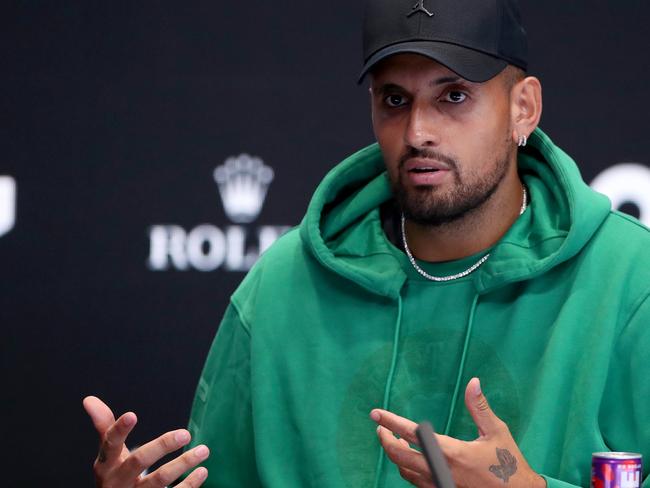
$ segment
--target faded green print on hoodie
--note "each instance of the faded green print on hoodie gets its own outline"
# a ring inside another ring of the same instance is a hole
[[[530,192],[530,206],[491,250],[490,259],[472,275],[449,283],[431,283],[416,274],[404,254],[389,242],[382,229],[378,206],[392,198],[380,151],[374,144],[337,165],[317,188],[302,224],[270,248],[234,293],[201,375],[190,420],[193,444],[206,443],[211,449],[207,487],[407,487],[394,465],[383,456],[369,412],[379,406],[416,421],[429,419],[439,431],[467,441],[476,437],[476,429],[463,403],[464,387],[471,377],[478,376],[493,409],[507,424],[531,467],[546,477],[549,487],[589,486],[591,452],[622,449],[650,455],[650,368],[646,359],[650,341],[650,232],[635,220],[610,210],[609,201],[584,184],[574,163],[538,129],[519,156],[519,171]],[[420,265],[434,274],[451,274],[464,270],[483,254],[452,262]]]

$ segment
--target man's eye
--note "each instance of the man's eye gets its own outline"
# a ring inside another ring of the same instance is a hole
[[[401,95],[395,94],[391,95],[390,95],[385,98],[385,102],[388,106],[393,107],[398,107],[403,106],[406,102],[405,98]]]
[[[454,103],[461,103],[465,101],[467,97],[468,96],[464,93],[459,91],[451,91],[446,94],[443,101]]]

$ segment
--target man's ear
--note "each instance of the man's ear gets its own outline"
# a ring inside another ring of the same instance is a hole
[[[512,138],[515,143],[518,143],[520,137],[524,135],[527,139],[533,131],[537,128],[542,114],[542,88],[539,79],[535,77],[529,76],[518,82],[512,87],[511,94],[511,115],[513,130]]]

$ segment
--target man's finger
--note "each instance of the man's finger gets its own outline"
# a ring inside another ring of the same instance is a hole
[[[100,452],[98,458],[98,463],[109,463],[120,458],[125,447],[125,441],[137,422],[137,416],[132,412],[128,412],[124,414],[107,429],[100,447]]]
[[[467,385],[465,393],[465,400],[466,406],[475,423],[478,428],[480,436],[488,436],[496,433],[503,427],[503,423],[494,413],[490,407],[488,402],[482,391],[479,378],[472,378]]]
[[[143,488],[161,488],[167,486],[177,479],[184,473],[193,468],[206,459],[209,455],[209,449],[204,445],[200,445],[186,452],[177,458],[162,466],[155,471],[144,478],[140,486]],[[184,482],[192,482],[189,476]]]
[[[120,469],[120,479],[126,482],[133,479],[160,459],[166,455],[175,451],[183,447],[189,443],[191,439],[190,433],[184,429],[168,432],[153,440],[143,445],[131,453],[126,459]],[[198,463],[190,464],[173,479],[165,484],[169,484],[184,472]],[[187,455],[193,451],[188,451]],[[158,475],[166,473],[164,471]]]
[[[423,474],[406,468],[398,466],[398,469],[402,478],[419,488],[435,488],[435,487],[428,473]],[[402,438],[397,441],[404,447],[413,450],[410,446],[408,442]]]
[[[393,434],[389,429],[379,426],[377,432],[381,444],[390,460],[398,466],[398,468],[402,468],[422,474],[426,479],[430,479],[430,471],[423,455],[415,449],[404,446]]]
[[[436,488],[432,481],[426,478],[426,476],[411,470],[402,467],[398,467],[399,471],[402,478],[419,488]]]
[[[180,484],[176,485],[176,488],[196,488],[202,485],[207,478],[208,474],[208,470],[204,467],[200,467],[195,470]]]
[[[84,397],[83,404],[84,408],[90,417],[97,432],[103,437],[110,426],[115,422],[115,418],[110,408],[102,401],[98,398],[93,396]]]
[[[409,443],[418,445],[419,444],[416,433],[417,424],[410,420],[385,410],[375,409],[371,411],[370,416],[374,421],[408,441]]]
[[[436,488],[434,484],[429,469],[424,473],[409,469],[403,466],[398,466],[398,468],[402,477],[403,478],[419,488]],[[458,443],[462,442],[447,436],[441,435],[436,435],[443,451],[443,455],[445,449],[449,450],[458,447]],[[416,449],[411,448],[409,443],[405,439],[401,438],[400,439],[396,439],[401,446],[414,452],[421,454]]]

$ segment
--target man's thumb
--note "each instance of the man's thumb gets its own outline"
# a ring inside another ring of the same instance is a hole
[[[479,378],[472,378],[468,383],[465,394],[465,400],[466,406],[476,425],[481,436],[489,435],[495,432],[499,427],[501,422],[496,416],[490,407],[488,402],[482,391]]]
[[[110,408],[98,398],[93,396],[84,397],[83,404],[84,408],[91,419],[97,432],[102,436],[103,436],[107,429],[115,422],[115,418]]]

